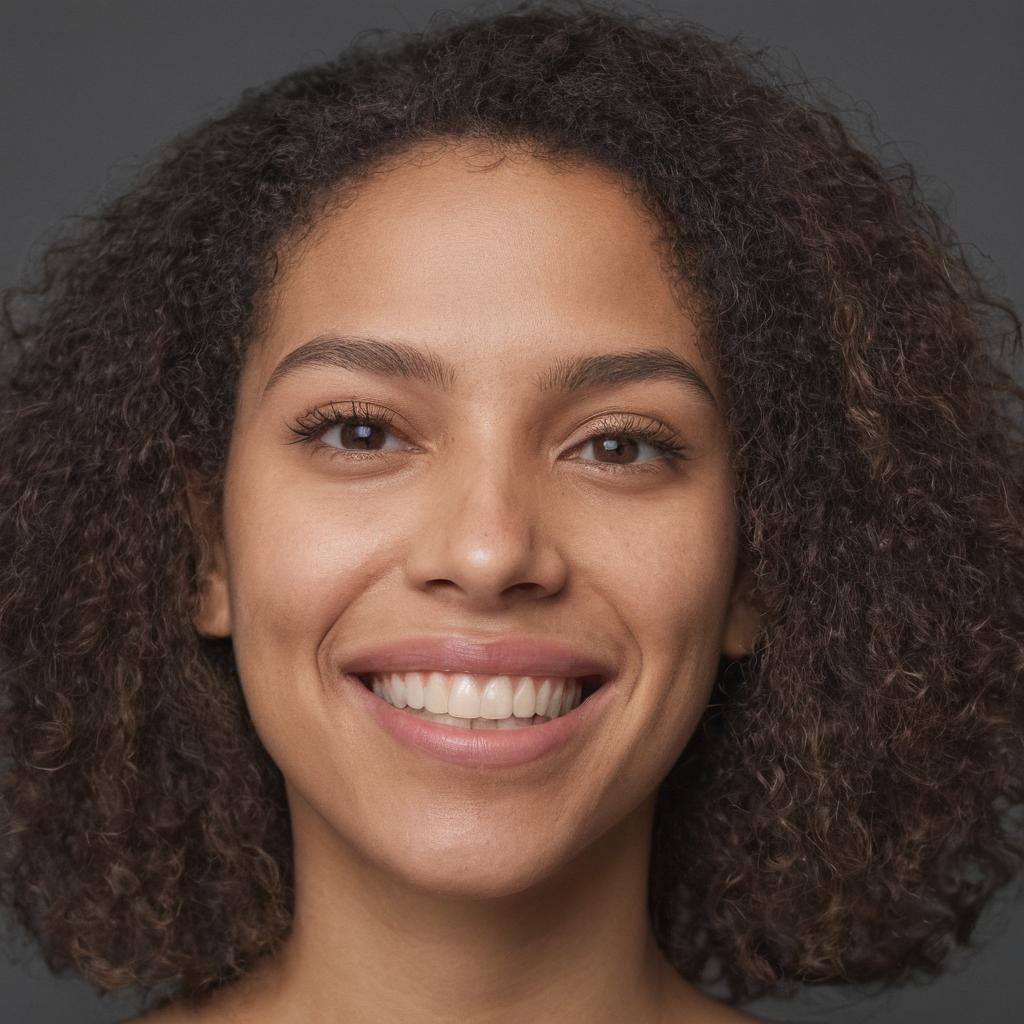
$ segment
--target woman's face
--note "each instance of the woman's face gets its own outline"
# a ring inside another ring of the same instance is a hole
[[[362,186],[353,204],[325,215],[275,283],[267,322],[243,370],[226,475],[223,533],[197,625],[203,633],[231,636],[246,701],[259,735],[285,777],[297,849],[339,845],[422,889],[484,896],[515,892],[554,871],[645,803],[683,749],[705,707],[721,656],[745,654],[754,623],[738,552],[722,393],[659,261],[654,225],[605,173],[589,168],[562,171],[524,155],[490,167],[496,152],[462,145],[394,165]],[[612,669],[599,711],[547,754],[503,767],[453,763],[401,741],[380,725],[344,669],[370,649],[415,638],[493,641],[512,636],[560,642]],[[399,344],[440,374],[403,376],[368,367],[340,349],[322,361],[293,361],[304,345],[356,336]],[[658,349],[661,359],[610,366],[663,367],[656,375],[595,374],[596,358]],[[317,410],[357,417],[300,441],[295,431]],[[708,390],[664,367],[674,358],[690,365]],[[557,372],[581,360],[585,372],[556,383]],[[364,423],[366,411],[393,419],[390,427]],[[681,448],[686,459],[669,459],[658,443]],[[637,430],[654,430],[657,441],[636,439]]]

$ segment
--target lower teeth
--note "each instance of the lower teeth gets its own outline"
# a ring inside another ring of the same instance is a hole
[[[407,707],[398,709],[417,717],[440,724],[473,729],[511,729],[546,723],[554,719],[548,717],[536,715],[530,718],[512,717],[497,720],[481,718],[470,719],[457,717],[446,714],[438,714],[422,709]]]

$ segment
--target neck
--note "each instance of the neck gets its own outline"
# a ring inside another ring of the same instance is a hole
[[[245,1020],[287,1023],[314,1020],[330,1024],[411,1019],[420,1024],[460,1021],[612,1024],[623,1020],[660,1021],[670,1000],[678,1007],[685,987],[657,948],[647,914],[647,881],[654,796],[552,875],[517,893],[476,899],[415,889],[347,845],[301,798],[289,793],[293,826],[296,894],[294,926],[281,954],[233,991],[236,1002],[245,1002]]]

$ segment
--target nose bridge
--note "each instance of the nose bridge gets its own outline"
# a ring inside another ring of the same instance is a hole
[[[489,456],[466,464],[462,472],[463,487],[453,486],[453,494],[466,535],[492,533],[496,539],[503,537],[508,547],[530,544],[536,529],[535,517],[537,513],[537,480],[527,464],[528,456],[524,450],[518,457],[513,446],[506,446],[504,450],[490,451]]]
[[[416,585],[429,587],[443,581],[461,590],[466,598],[484,603],[493,602],[512,588],[527,589],[539,596],[557,590],[562,584],[563,568],[554,540],[547,532],[551,521],[545,508],[536,458],[525,443],[518,450],[515,442],[478,431],[472,440],[464,439],[444,460],[447,464],[431,484],[428,508],[421,535],[412,551],[412,572]]]

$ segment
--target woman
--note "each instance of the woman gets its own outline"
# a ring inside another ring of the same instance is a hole
[[[9,307],[0,448],[0,638],[5,666],[3,894],[57,969],[68,966],[105,991],[137,983],[154,996],[144,1021],[742,1021],[738,1004],[792,981],[896,980],[916,968],[935,969],[1021,862],[1004,813],[1020,804],[1024,584],[1022,447],[1002,398],[1024,395],[994,360],[1000,313],[1019,346],[1018,316],[985,293],[926,204],[851,142],[838,121],[791,96],[742,52],[684,25],[652,25],[599,7],[527,5],[343,56],[246,95],[234,110],[180,140],[151,176],[50,257],[41,289]],[[713,964],[730,987],[726,1004],[696,986]]]

